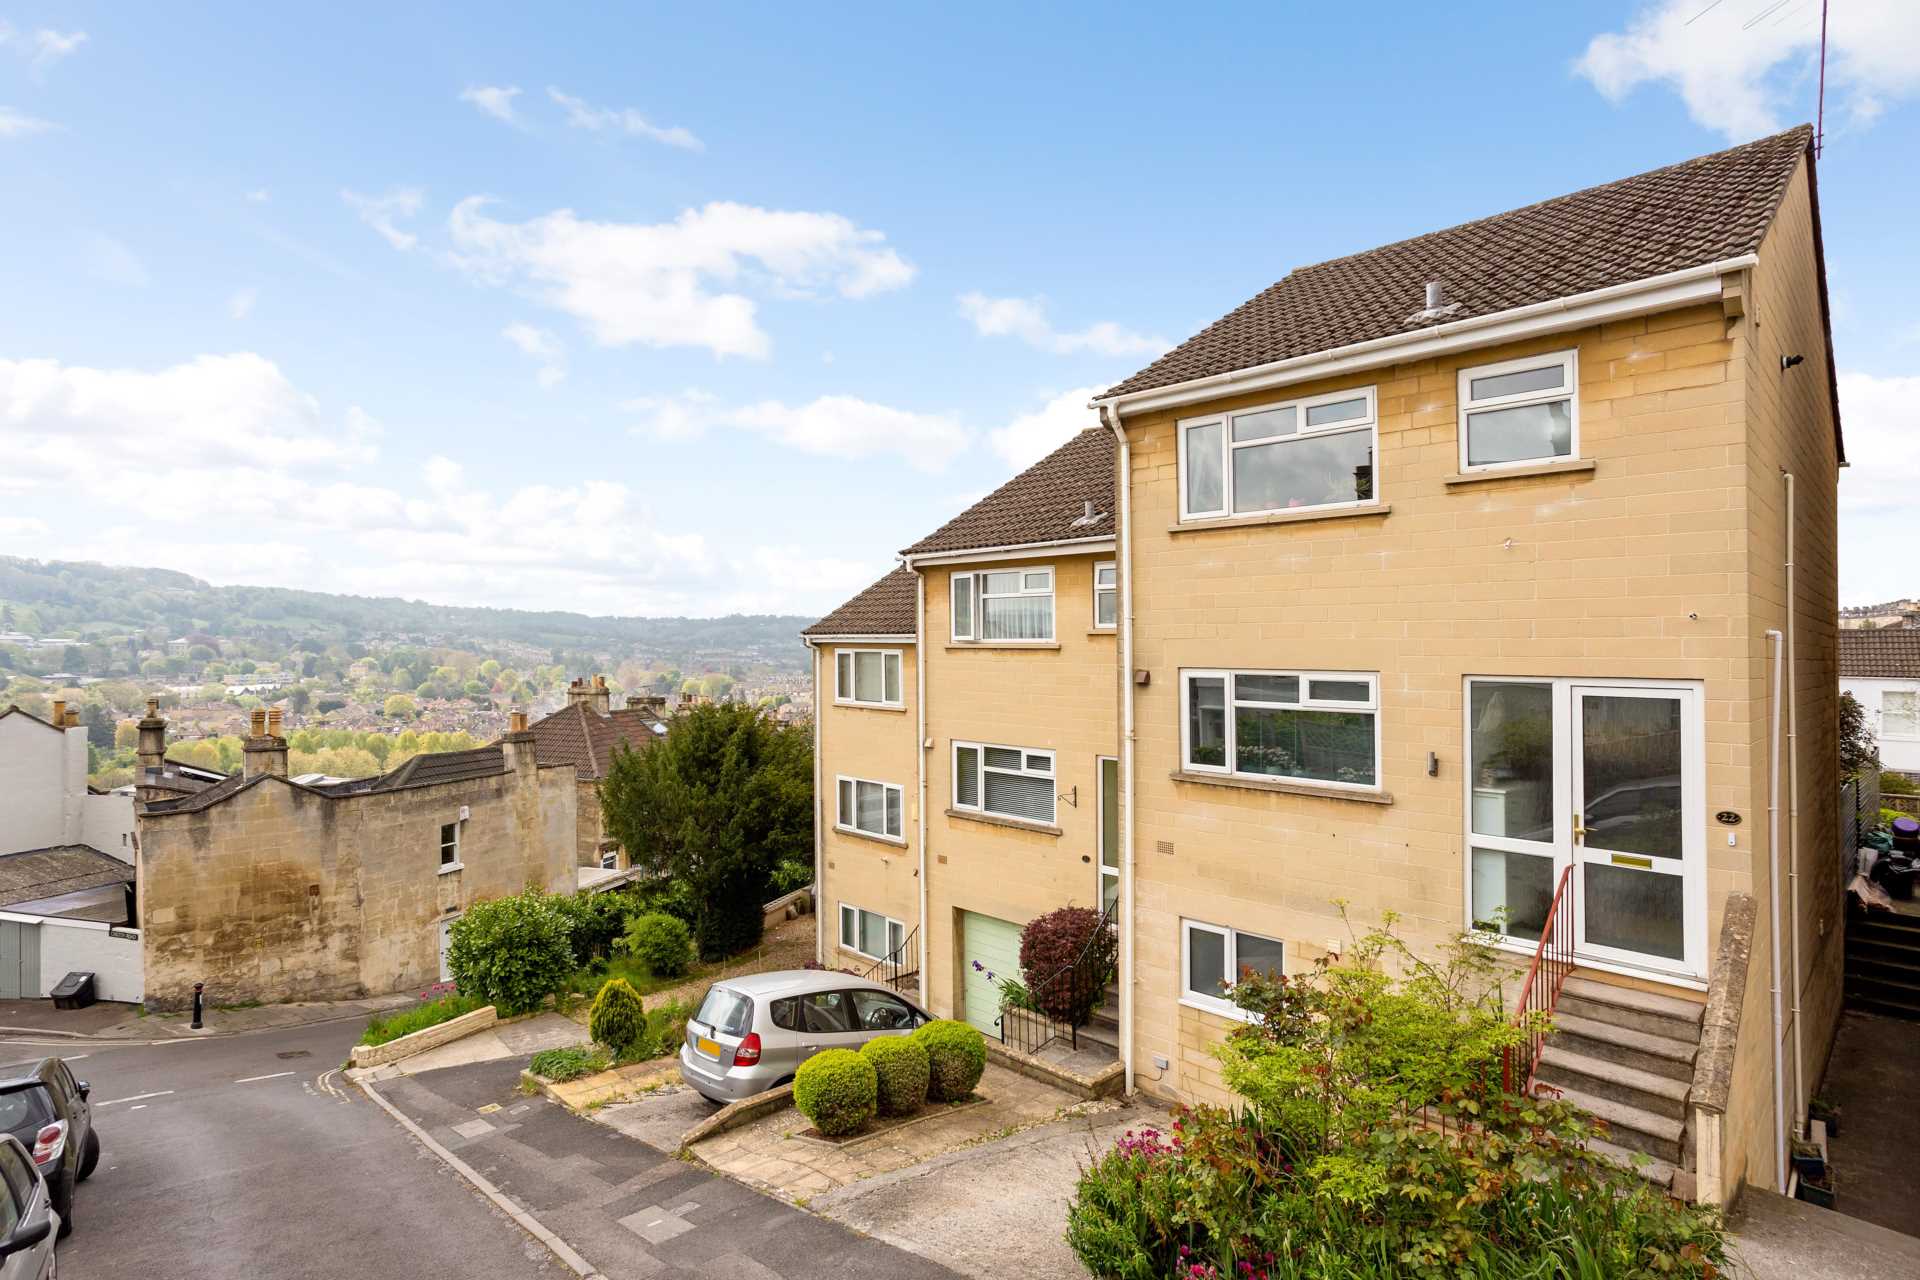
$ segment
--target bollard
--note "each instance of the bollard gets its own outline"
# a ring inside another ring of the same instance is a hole
[[[193,989],[193,997],[191,1029],[203,1029],[203,995],[204,983],[196,982]]]

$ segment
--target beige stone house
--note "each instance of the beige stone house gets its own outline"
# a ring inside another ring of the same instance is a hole
[[[645,750],[668,732],[664,696],[630,697],[625,708],[611,708],[611,693],[603,675],[571,681],[566,707],[527,726],[534,737],[536,761],[542,766],[570,765],[575,769],[577,796],[576,850],[578,866],[595,871],[625,871],[629,865],[626,852],[605,835],[599,790],[619,750]],[[583,886],[591,878],[583,875]]]
[[[1550,918],[1565,925],[1575,963],[1538,1076],[1609,1120],[1614,1145],[1654,1157],[1647,1174],[1681,1194],[1722,1201],[1743,1181],[1779,1185],[1782,1147],[1819,1079],[1839,1008],[1843,910],[1835,832],[1836,479],[1843,462],[1809,129],[1296,271],[1095,400],[1100,423],[902,554],[902,567],[814,627],[823,959],[899,957],[934,1010],[1005,1032],[986,970],[1005,975],[1020,924],[1053,906],[1111,904],[1121,953],[1110,1017],[1125,1086],[1174,1100],[1223,1097],[1208,1046],[1233,1024],[1221,987],[1249,967],[1297,973],[1346,944],[1336,899],[1365,927],[1390,910],[1417,949],[1473,928],[1513,955],[1517,986]]]

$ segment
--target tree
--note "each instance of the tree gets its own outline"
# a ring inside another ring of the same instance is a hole
[[[1844,692],[1840,695],[1838,744],[1840,771],[1843,779],[1852,779],[1865,772],[1878,772],[1881,766],[1877,742],[1868,726],[1864,709],[1851,693]]]
[[[748,707],[716,704],[697,707],[677,719],[670,734],[641,751],[619,750],[601,790],[606,832],[633,853],[635,864],[687,886],[696,904],[694,931],[702,959],[715,960],[756,944],[762,932],[762,909],[776,865],[811,848],[812,748],[808,735],[771,724]]]
[[[416,713],[416,705],[413,699],[405,694],[395,693],[387,698],[383,705],[383,713],[386,717],[412,719]]]
[[[297,714],[303,714],[311,703],[311,695],[308,689],[303,686],[295,685],[288,689],[285,700],[288,708]]]

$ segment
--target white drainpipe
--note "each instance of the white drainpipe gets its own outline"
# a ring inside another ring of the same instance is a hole
[[[1790,903],[1790,987],[1794,1050],[1794,1097],[1793,1124],[1796,1135],[1804,1136],[1805,1090],[1801,1019],[1800,908],[1798,879],[1799,823],[1797,754],[1797,672],[1795,666],[1795,618],[1796,610],[1794,550],[1795,546],[1795,477],[1791,471],[1783,471],[1786,521],[1786,549],[1785,568],[1786,608],[1785,628],[1787,733],[1787,776],[1789,815],[1788,835]]]
[[[813,748],[813,834],[814,904],[816,944],[815,961],[825,964],[824,933],[825,892],[822,829],[823,810],[821,762],[822,709],[821,698],[821,652],[813,640],[807,639],[812,664],[813,704],[812,744]]]
[[[1130,449],[1123,425],[1112,404],[1101,405],[1102,417],[1116,438],[1118,450],[1119,525],[1116,553],[1120,592],[1119,602],[1121,702],[1121,782],[1120,833],[1121,893],[1119,1022],[1125,1091],[1131,1095],[1135,1085],[1134,1030],[1134,838],[1134,737],[1133,628],[1130,497]]]
[[[1781,702],[1784,634],[1776,628],[1765,631],[1771,650],[1771,699],[1768,747],[1768,838],[1770,909],[1770,940],[1772,1025],[1774,1154],[1776,1158],[1777,1191],[1785,1194],[1788,1168],[1784,1120],[1785,1113],[1781,952],[1780,814],[1779,809],[1781,745]]]
[[[928,1008],[928,957],[929,935],[926,839],[927,833],[927,749],[926,678],[925,575],[916,569],[916,710],[917,862],[917,872],[919,905],[918,990],[921,1007]]]

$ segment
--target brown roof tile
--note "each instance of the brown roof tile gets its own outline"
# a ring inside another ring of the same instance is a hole
[[[643,708],[623,708],[602,716],[589,710],[583,703],[574,703],[528,726],[534,736],[536,761],[542,766],[572,764],[581,780],[596,780],[605,776],[620,746],[640,750],[660,737],[655,726],[663,724],[658,717]]]
[[[1920,629],[1900,627],[1873,629],[1843,629],[1838,632],[1839,673],[1841,677],[1904,679],[1920,679]]]
[[[899,566],[802,632],[802,636],[815,637],[856,635],[913,637],[916,633],[916,574],[904,566]]]
[[[928,536],[906,548],[903,554],[916,555],[1115,536],[1116,482],[1115,444],[1110,431],[1098,427],[1085,430]],[[1094,516],[1086,520],[1089,503]]]
[[[1457,307],[1447,321],[1487,315],[1720,261],[1756,251],[1798,163],[1811,142],[1811,127],[1802,126],[1745,145],[1469,223],[1297,270],[1129,378],[1102,392],[1102,398],[1164,387],[1413,331],[1427,281],[1442,280]]]

